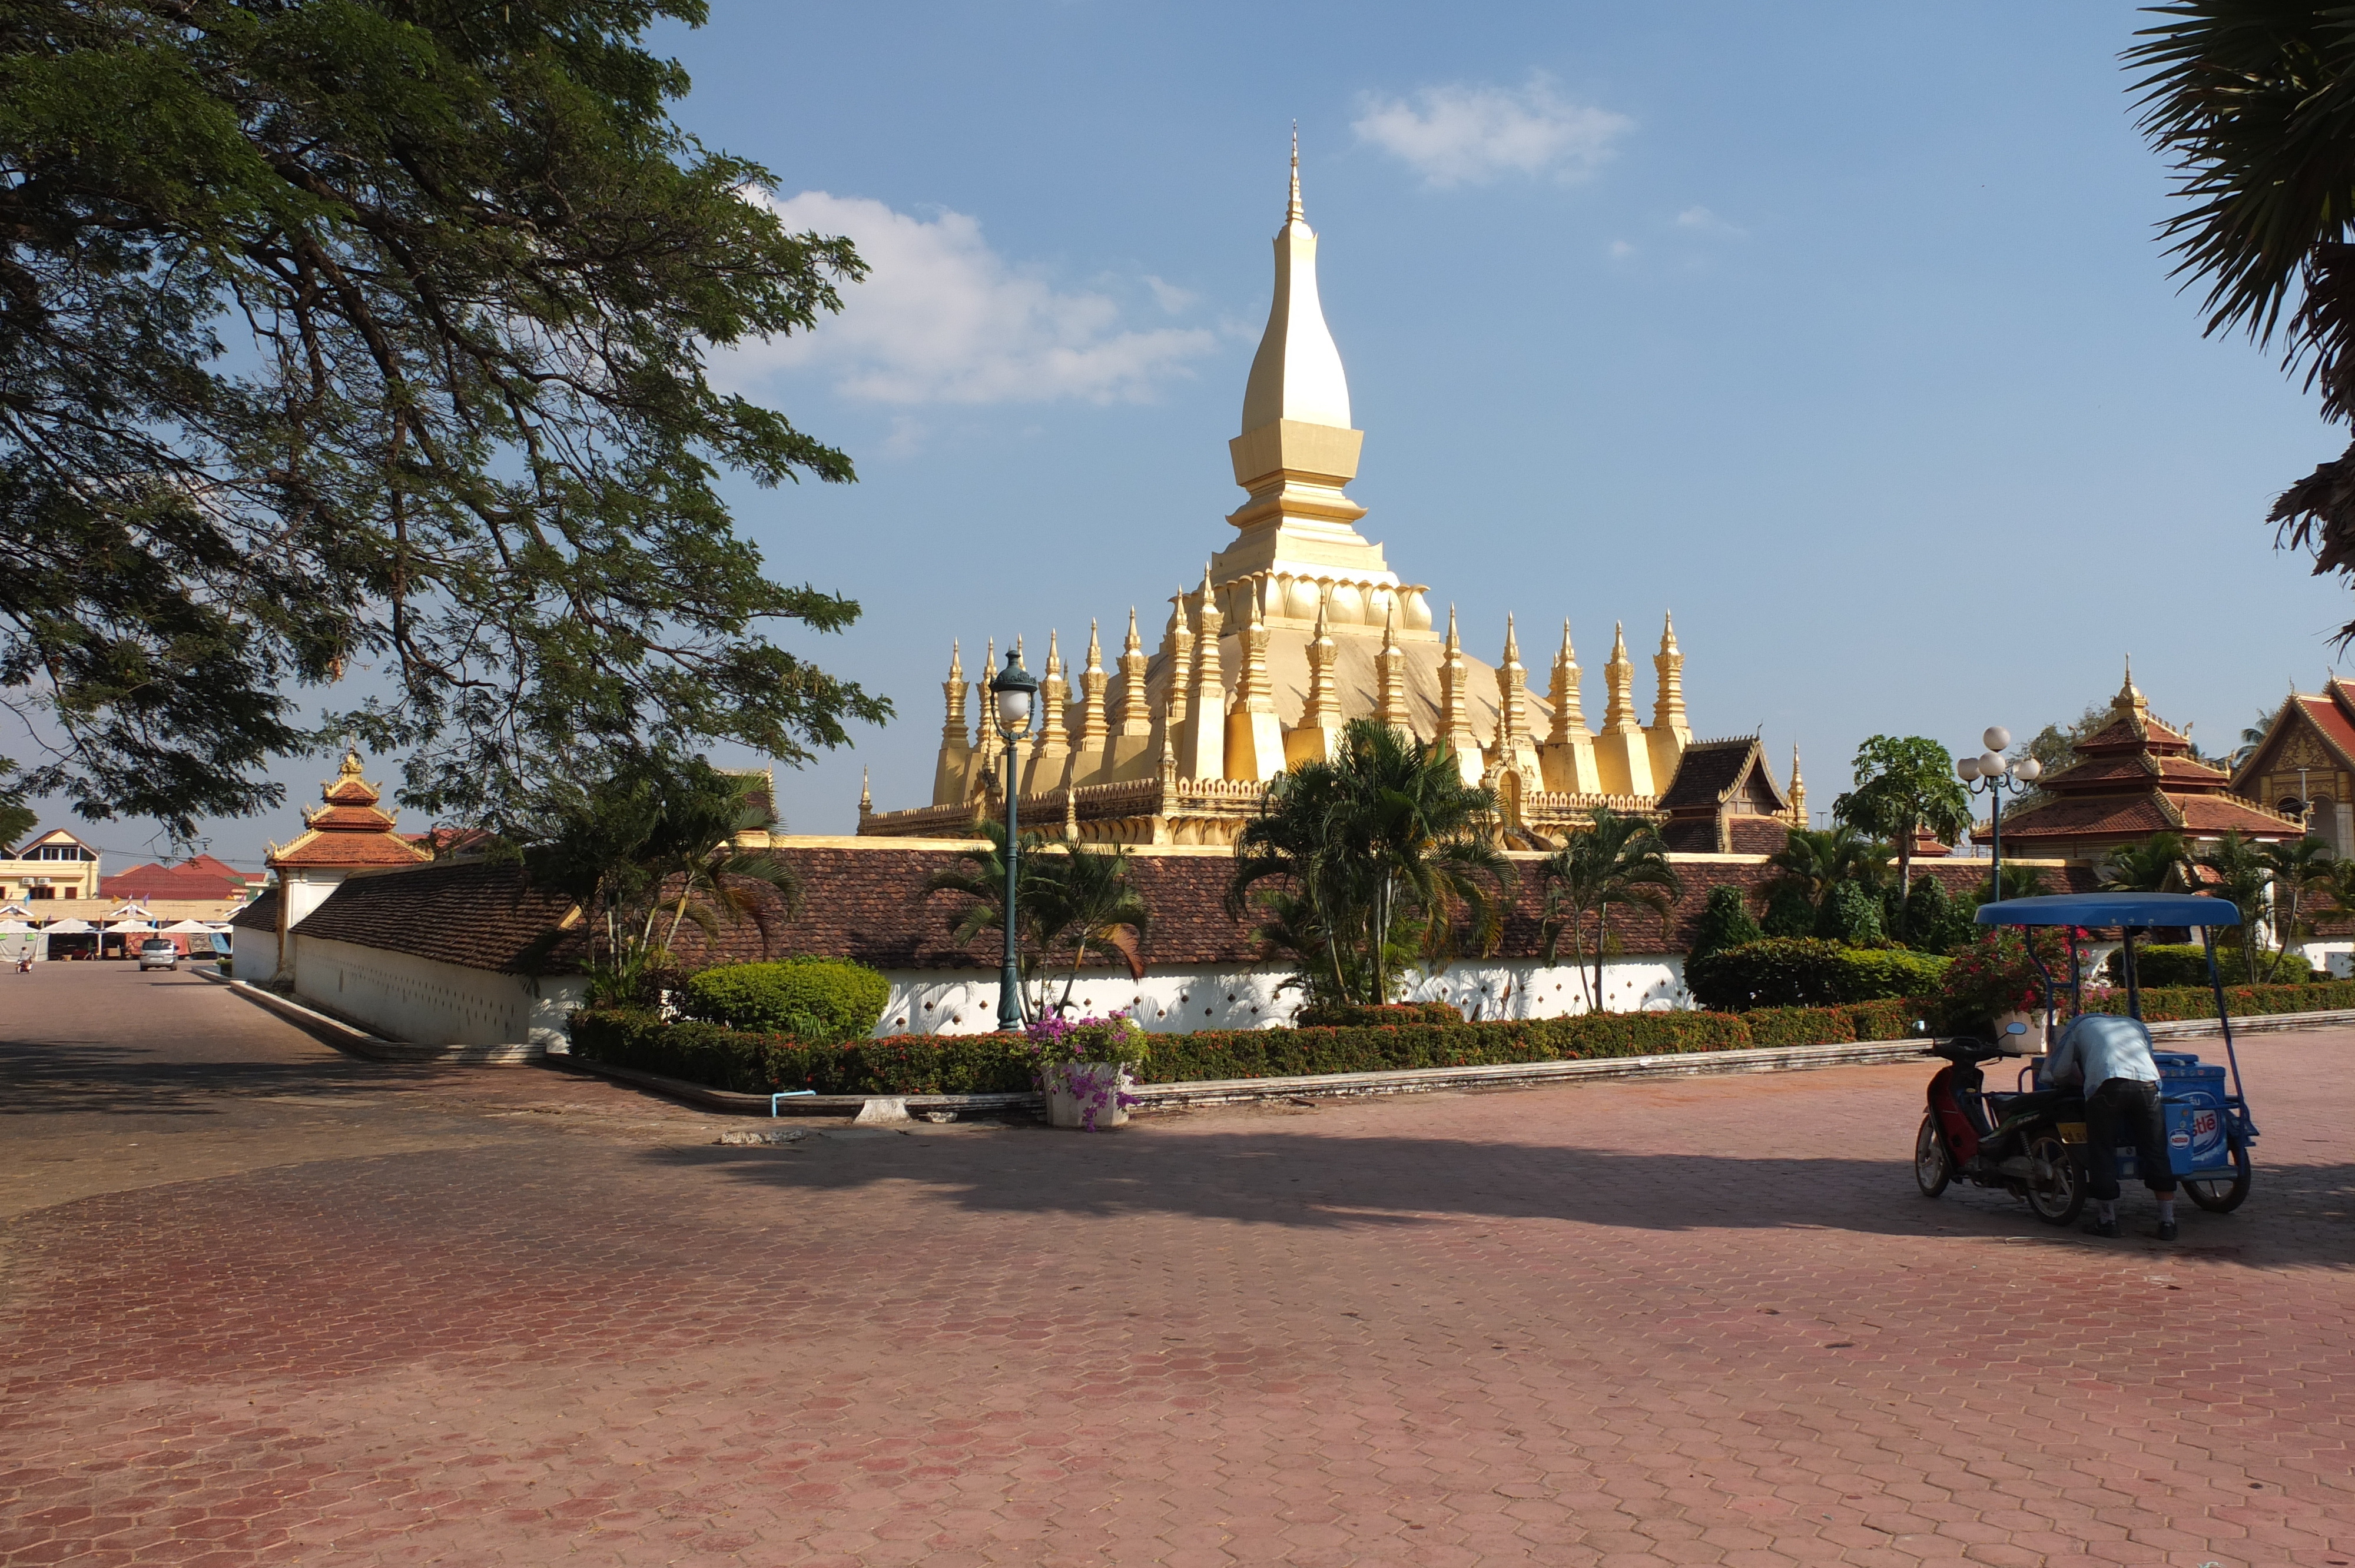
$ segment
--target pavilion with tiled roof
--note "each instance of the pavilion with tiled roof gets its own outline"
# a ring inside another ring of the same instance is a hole
[[[2143,842],[2160,832],[2174,832],[2191,842],[2215,840],[2231,832],[2257,842],[2294,841],[2305,835],[2299,821],[2232,793],[2231,776],[2195,759],[2190,738],[2153,715],[2144,696],[2133,683],[2130,670],[2102,728],[2073,747],[2078,760],[2039,779],[2035,797],[2006,812],[2001,830],[2006,855],[2094,861],[2118,848]]]
[[[339,884],[352,876],[412,869],[432,863],[433,853],[396,831],[396,817],[380,807],[380,789],[362,779],[363,764],[357,752],[346,752],[335,779],[322,783],[322,805],[304,812],[304,831],[284,845],[269,844],[265,864],[277,874],[275,973],[287,968],[290,929],[325,901]]]
[[[1774,779],[1757,736],[1688,744],[1670,784],[1657,804],[1667,818],[1660,831],[1670,850],[1691,853],[1771,853],[1780,850],[1791,826],[1804,824],[1804,818],[1794,818],[1793,800]]]
[[[2355,687],[2333,676],[2318,695],[2291,693],[2275,713],[2263,736],[2233,772],[2232,788],[2240,795],[2264,802],[2286,814],[2301,816],[2313,834],[2328,842],[2339,856],[2355,853]]]

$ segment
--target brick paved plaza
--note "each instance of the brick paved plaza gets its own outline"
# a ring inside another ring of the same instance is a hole
[[[1909,1066],[1188,1115],[1095,1138],[1017,1127],[828,1131],[781,1149],[714,1146],[723,1120],[541,1068],[420,1070],[356,1063],[198,978],[62,963],[0,980],[0,1563],[1455,1563],[2296,1564],[2355,1564],[2355,1277],[2349,1033],[2260,1038],[2243,1052],[2264,1138],[2254,1195],[2238,1217],[2186,1213],[2179,1245],[2056,1234],[1987,1192],[1916,1197],[1907,1164],[1925,1069]]]

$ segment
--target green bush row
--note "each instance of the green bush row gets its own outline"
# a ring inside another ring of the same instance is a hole
[[[1776,1047],[1904,1039],[1924,1033],[1920,1026],[1930,1016],[1929,1003],[1920,999],[1898,998],[1829,1007],[1755,1008],[1741,1015],[1757,1046]]]
[[[1768,938],[1720,949],[1689,959],[1684,969],[1687,988],[1704,1009],[1740,1013],[1762,1007],[1821,1007],[1921,995],[1934,991],[1949,960],[1912,950],[1891,948],[1853,948],[1822,938]]]
[[[781,1033],[737,1030],[701,1021],[666,1022],[649,1012],[608,1009],[573,1014],[570,1029],[573,1052],[586,1059],[737,1092],[764,1094],[805,1088],[823,1094],[945,1094],[1025,1091],[1033,1087],[1031,1057],[1027,1039],[993,1034],[887,1037],[831,1044],[807,1043]]]
[[[1689,1012],[1653,1012],[1472,1023],[1199,1032],[1155,1037],[1144,1075],[1146,1081],[1167,1083],[1619,1057],[1748,1048],[1753,1042],[1742,1020],[1721,1014]]]
[[[2234,1017],[2355,1009],[2355,980],[2327,980],[2319,982],[2224,987],[2228,1012]],[[2204,986],[2143,988],[2140,991],[2142,1015],[2147,1022],[2167,1022],[2215,1018],[2214,993]],[[2091,1001],[2087,1011],[2123,1014],[2127,1011],[2126,992],[2119,988],[2102,1000]]]
[[[799,956],[783,961],[730,964],[706,969],[687,978],[680,991],[680,1012],[689,1018],[746,1031],[785,1033],[813,1044],[850,1042],[870,1034],[889,1001],[889,981],[880,972],[855,962]]]

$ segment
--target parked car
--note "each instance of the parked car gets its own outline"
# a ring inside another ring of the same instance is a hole
[[[176,969],[179,953],[176,945],[166,938],[151,938],[141,941],[138,951],[138,966],[141,970],[155,969]]]

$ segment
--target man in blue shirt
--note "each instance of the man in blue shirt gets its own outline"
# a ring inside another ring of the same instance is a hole
[[[2086,1012],[2072,1022],[2044,1065],[2044,1082],[2055,1087],[2083,1085],[2086,1111],[2091,1195],[2096,1204],[2096,1218],[2087,1233],[2114,1239],[2120,1234],[2115,1205],[2120,1193],[2115,1151],[2123,1144],[2133,1144],[2141,1179],[2158,1199],[2158,1239],[2172,1241],[2179,1235],[2173,1205],[2177,1183],[2172,1171],[2159,1098],[2160,1079],[2146,1026],[2137,1018]]]

